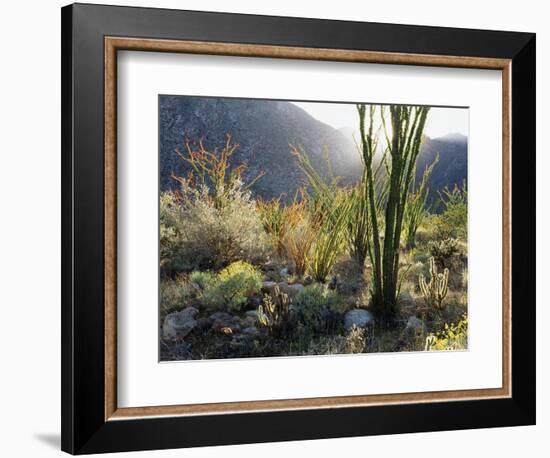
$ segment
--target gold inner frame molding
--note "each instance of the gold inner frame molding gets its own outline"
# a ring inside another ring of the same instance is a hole
[[[470,400],[511,397],[511,233],[511,60],[506,59],[376,52],[367,51],[206,42],[112,37],[105,37],[104,86],[104,176],[105,180],[104,201],[105,230],[104,234],[105,314],[105,383],[104,409],[106,421],[125,420],[147,417],[219,414],[282,410],[329,408],[391,404]],[[364,395],[236,402],[119,408],[117,404],[117,283],[116,278],[117,248],[117,159],[116,135],[117,131],[117,50],[273,58],[369,63],[488,69],[502,71],[502,216],[503,244],[502,249],[503,263],[502,314],[503,318],[502,335],[502,388],[371,395]]]

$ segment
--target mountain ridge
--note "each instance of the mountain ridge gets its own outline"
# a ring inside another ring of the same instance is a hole
[[[233,141],[239,145],[233,157],[235,165],[246,162],[245,181],[251,180],[262,172],[266,174],[252,186],[253,195],[265,199],[280,198],[288,202],[293,198],[298,188],[305,184],[305,178],[290,150],[290,145],[303,147],[317,171],[323,176],[338,175],[344,184],[352,182],[359,178],[362,168],[361,158],[351,135],[345,135],[345,129],[336,129],[316,119],[301,107],[285,101],[176,96],[160,96],[159,101],[159,121],[160,187],[162,191],[177,188],[177,183],[171,175],[185,176],[191,168],[175,153],[178,148],[182,153],[186,140],[195,141],[202,140],[207,149],[221,148],[225,143],[227,134],[231,134]],[[451,133],[445,136],[433,139],[425,137],[417,164],[417,177],[420,177],[425,167],[431,163],[439,152],[439,162],[429,180],[430,192],[429,200],[434,201],[441,189],[459,184],[467,177],[467,137]]]

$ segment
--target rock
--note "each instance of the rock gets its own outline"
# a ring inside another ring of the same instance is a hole
[[[166,316],[163,325],[163,335],[165,339],[183,338],[187,336],[198,324],[195,318],[198,313],[197,309],[193,307],[189,307],[179,312],[173,312]]]
[[[213,321],[208,318],[199,318],[197,321],[197,329],[204,330],[205,330],[211,327]]]
[[[285,277],[289,275],[289,269],[286,267],[282,269],[279,272],[280,276]]]
[[[248,318],[249,317],[256,319],[257,319],[258,315],[258,314],[257,310],[249,310],[245,312],[245,316]]]
[[[248,301],[248,305],[254,308],[257,308],[262,303],[262,299],[261,298],[257,296],[252,296],[254,297],[250,297]]]
[[[209,317],[212,323],[211,325],[211,329],[218,331],[222,330],[225,334],[231,333],[236,330],[238,326],[237,322],[240,321],[238,317],[225,312],[216,312]]]
[[[219,311],[221,312],[216,312],[209,316],[210,320],[215,321],[219,320],[220,321],[224,321],[229,322],[233,319],[233,315],[230,314],[226,312],[223,312]]]
[[[254,326],[250,326],[242,330],[242,333],[248,335],[252,336],[256,336],[259,334],[259,330]]]
[[[354,309],[347,312],[344,318],[344,323],[345,329],[349,331],[353,326],[360,328],[364,328],[374,323],[374,318],[372,314],[368,311],[363,309]]]
[[[407,322],[406,327],[406,328],[415,330],[420,329],[423,327],[423,323],[420,319],[415,316],[410,316]]]
[[[241,322],[241,326],[247,328],[245,327],[255,326],[258,322],[257,318],[253,317],[245,317]]]

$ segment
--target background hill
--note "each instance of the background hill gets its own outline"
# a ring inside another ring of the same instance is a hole
[[[303,109],[289,102],[222,98],[174,96],[160,96],[160,130],[160,190],[174,189],[177,183],[171,178],[172,173],[183,176],[189,171],[189,166],[177,156],[176,148],[183,152],[185,139],[196,141],[202,138],[206,148],[221,147],[225,142],[226,133],[231,133],[233,140],[240,145],[234,156],[234,164],[245,162],[249,165],[244,179],[252,179],[262,171],[266,174],[254,186],[252,190],[255,195],[267,199],[283,196],[283,200],[291,200],[297,190],[304,182],[304,178],[289,148],[289,144],[302,146],[308,153],[313,164],[322,175],[328,176],[327,158],[335,174],[341,177],[344,183],[356,180],[361,173],[362,165],[352,137],[350,129],[336,129],[315,119]],[[418,161],[417,175],[421,175],[426,165],[431,163],[439,152],[440,158],[430,180],[430,202],[436,199],[438,189],[462,183],[467,173],[467,138],[457,133],[435,139],[426,138]]]

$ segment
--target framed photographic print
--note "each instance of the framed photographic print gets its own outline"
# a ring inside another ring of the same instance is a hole
[[[76,454],[535,424],[535,35],[529,33],[474,30],[77,4],[62,8],[62,266],[62,449]]]

